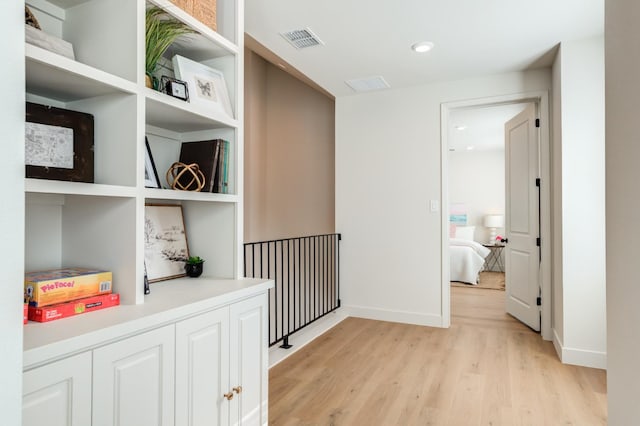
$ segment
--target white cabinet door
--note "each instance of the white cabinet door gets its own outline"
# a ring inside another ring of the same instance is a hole
[[[262,425],[267,424],[268,394],[268,340],[266,327],[267,321],[267,295],[263,294],[231,305],[230,318],[230,367],[231,387],[236,388],[241,385],[241,391],[231,402],[231,425]]]
[[[199,426],[224,425],[229,423],[229,402],[223,395],[230,392],[229,379],[229,308],[226,307],[176,323],[176,426]]]
[[[23,373],[23,391],[22,422],[23,426],[83,426],[91,424],[91,353],[87,352],[58,361],[57,361]]]
[[[110,344],[93,351],[93,426],[163,426],[174,425],[174,326],[170,325]]]

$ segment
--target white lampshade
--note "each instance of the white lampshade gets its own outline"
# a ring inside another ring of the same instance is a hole
[[[504,226],[504,215],[485,215],[484,220],[484,226],[488,228],[500,228]]]

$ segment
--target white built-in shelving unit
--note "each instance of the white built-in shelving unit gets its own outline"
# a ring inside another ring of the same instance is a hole
[[[143,287],[144,265],[143,229],[145,204],[182,204],[190,252],[207,259],[205,274],[215,279],[235,279],[240,277],[242,228],[243,54],[243,2],[238,0],[217,0],[218,30],[214,31],[166,0],[25,0],[45,32],[73,43],[76,59],[72,60],[36,46],[26,45],[26,96],[28,101],[93,114],[95,122],[95,184],[25,178],[25,271],[74,266],[82,266],[110,270],[114,277],[114,291],[120,293],[122,305],[145,304]],[[221,70],[225,76],[233,111],[233,117],[176,99],[145,87],[145,9],[157,5],[198,32],[183,37],[172,45],[166,55],[168,65],[174,53]],[[165,172],[178,158],[182,142],[220,138],[231,141],[229,194],[200,193],[144,188],[145,137],[148,138],[160,179],[166,188]],[[151,291],[161,291],[166,286],[152,286]]]
[[[22,425],[61,424],[97,425],[114,424],[268,424],[268,289],[273,287],[272,281],[241,278],[242,232],[243,85],[243,0],[217,0],[217,32],[205,26],[167,0],[25,0],[45,31],[74,44],[75,61],[35,46],[25,46],[26,100],[94,115],[94,184],[29,178],[24,179],[24,271],[79,266],[113,271],[113,290],[121,295],[121,305],[48,323],[28,322],[22,334],[22,384],[13,375],[5,387],[22,391]],[[180,39],[169,48],[161,74],[172,74],[170,57],[177,54],[219,70],[224,74],[233,112],[231,116],[187,103],[145,87],[145,10],[157,5],[198,32]],[[151,294],[144,295],[144,220],[146,203],[182,205],[190,254],[206,258],[204,275],[198,279],[182,278],[151,284]],[[146,142],[148,138],[161,181],[171,164],[178,160],[182,142],[221,138],[230,142],[229,194],[199,193],[144,187]],[[22,161],[9,161],[15,177],[24,173]],[[21,414],[10,412],[8,417],[11,421]],[[9,404],[18,405],[13,394]]]

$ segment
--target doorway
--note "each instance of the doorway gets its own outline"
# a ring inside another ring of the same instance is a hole
[[[464,116],[466,112],[475,110],[486,116],[492,110],[505,112],[505,122],[514,115],[524,108],[524,104],[534,104],[540,118],[539,139],[539,159],[541,184],[540,189],[539,220],[541,241],[540,260],[540,273],[541,335],[546,340],[551,340],[550,257],[550,246],[543,241],[550,241],[550,191],[548,186],[550,165],[549,156],[549,124],[548,95],[544,92],[539,92],[447,103],[442,105],[441,123],[442,201],[442,302],[444,326],[449,326],[451,318],[450,256],[450,228],[449,224],[450,214],[450,206],[461,201],[450,198],[449,187],[460,183],[452,181],[449,172],[454,168],[450,161],[450,148],[465,152],[476,151],[487,151],[486,147],[482,147],[483,142],[475,138],[473,144],[467,140],[456,144],[457,135],[452,136],[449,130],[455,125],[460,127],[452,131],[459,133],[465,132],[464,123],[456,122],[456,117]],[[500,212],[500,206],[494,202],[494,206],[482,206],[470,209],[468,218],[476,225],[481,224],[475,232],[475,240],[488,244],[489,232],[483,225],[483,218],[479,216],[499,215],[505,211]],[[505,187],[496,190],[500,190],[504,200]],[[480,116],[479,120],[486,119]]]

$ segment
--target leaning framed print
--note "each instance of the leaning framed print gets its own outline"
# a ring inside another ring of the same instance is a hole
[[[186,276],[185,266],[189,255],[187,240],[181,205],[161,205],[147,204],[145,208],[144,242],[145,258],[145,266],[149,283]]]
[[[145,137],[146,152],[145,155],[145,173],[144,177],[145,181],[145,187],[150,188],[161,188],[160,181],[152,154],[150,146],[147,138]]]
[[[220,71],[178,55],[174,55],[172,59],[176,78],[187,82],[190,96],[189,102],[195,105],[198,105],[222,112],[233,118],[233,114],[225,79],[223,73]]]
[[[90,114],[27,102],[26,107],[25,140],[25,156],[26,178],[34,178],[94,183],[94,117]]]

